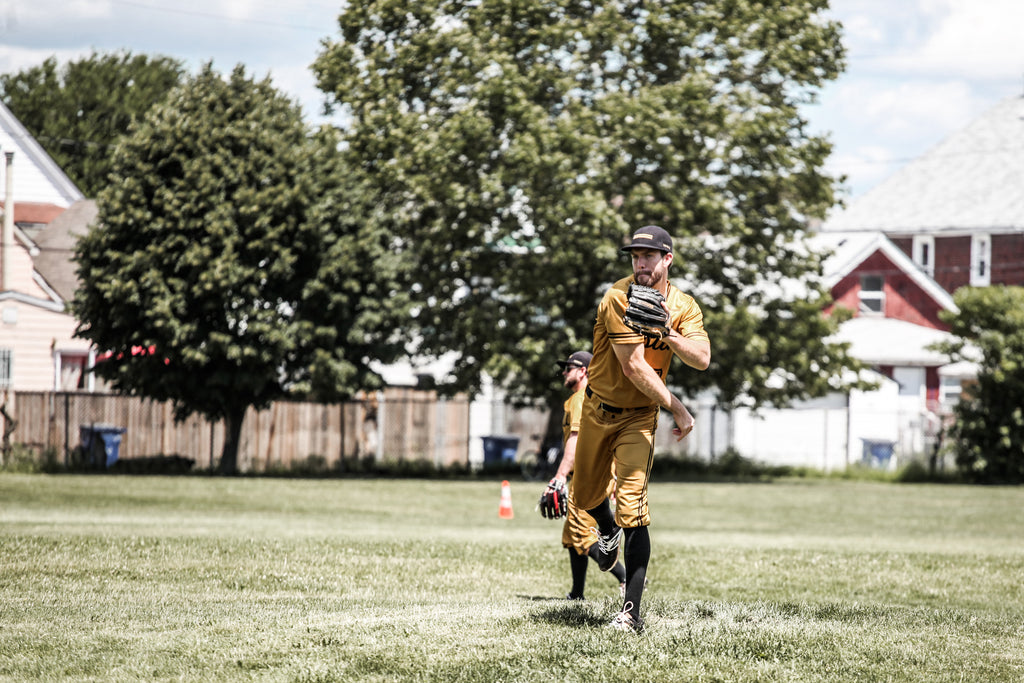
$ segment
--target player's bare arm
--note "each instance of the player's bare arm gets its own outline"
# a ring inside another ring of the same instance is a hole
[[[672,328],[669,335],[663,339],[669,346],[677,357],[688,366],[701,371],[706,370],[710,364],[711,351],[710,344],[707,340],[700,339],[696,340],[685,337]]]
[[[665,384],[644,358],[644,348],[642,344],[614,344],[612,348],[623,370],[624,375],[643,393],[661,406],[669,410],[673,416],[676,426],[673,432],[679,441],[691,432],[694,426],[694,419],[679,399],[670,392]]]
[[[564,451],[558,468],[554,478],[559,479],[563,481],[567,480],[569,473],[573,471],[575,460],[575,455],[576,445],[578,438],[578,431],[572,431],[566,440],[564,447]]]

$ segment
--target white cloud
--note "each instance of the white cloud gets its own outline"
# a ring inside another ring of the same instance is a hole
[[[59,65],[60,64],[87,56],[91,51],[87,48],[53,49],[52,48],[38,49],[15,48],[7,46],[0,46],[0,73],[6,74],[19,72],[39,65],[50,57],[55,57]]]
[[[828,169],[849,175],[849,187],[855,195],[869,188],[910,159],[920,155],[1006,97],[1021,94],[1024,74],[1024,0],[833,0],[829,14],[842,22],[848,62],[847,71],[822,90],[821,105],[807,109],[814,130],[829,132],[836,147]]]
[[[861,120],[859,125],[873,130],[879,137],[932,138],[938,133],[962,126],[975,117],[984,103],[976,98],[970,85],[962,81],[953,80],[944,82],[900,81],[888,87],[878,83],[861,81],[840,89],[839,100],[841,106],[855,112]]]
[[[898,61],[907,71],[935,75],[956,76],[978,80],[1020,79],[1024,72],[1024,3],[1019,0],[973,0],[969,2],[945,0],[947,12],[938,26],[915,53]]]
[[[59,25],[112,19],[114,9],[113,3],[109,0],[0,0],[0,13],[4,18],[4,33],[12,32],[16,33],[20,30],[49,23]],[[54,17],[60,17],[59,21],[54,21]]]

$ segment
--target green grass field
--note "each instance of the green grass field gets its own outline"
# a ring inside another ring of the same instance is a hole
[[[500,481],[354,480],[36,475],[2,474],[0,480],[0,676],[3,680],[564,681],[1024,681],[1024,489],[815,480],[751,484],[656,484],[651,489],[653,555],[644,610],[649,632],[642,637],[609,631],[605,626],[619,606],[617,584],[591,564],[586,603],[567,603],[568,560],[560,544],[560,523],[542,519],[533,509],[542,485],[512,481],[514,520],[499,519]]]

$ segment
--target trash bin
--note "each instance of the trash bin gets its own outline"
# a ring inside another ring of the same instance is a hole
[[[514,436],[483,436],[484,464],[495,464],[503,462],[515,462],[519,442],[519,438]]]
[[[883,440],[862,439],[863,443],[862,462],[866,465],[882,469],[887,468],[893,453],[895,442]]]
[[[82,451],[87,465],[106,469],[112,466],[118,459],[122,437],[126,429],[112,425],[93,424],[80,426],[80,438]]]

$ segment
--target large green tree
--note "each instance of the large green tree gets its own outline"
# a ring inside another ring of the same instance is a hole
[[[126,52],[103,54],[94,51],[90,56],[60,65],[53,56],[41,64],[16,73],[0,75],[0,98],[19,120],[86,196],[94,196],[106,185],[113,149],[119,137],[185,77],[182,62],[168,57],[137,55]]]
[[[1024,483],[1024,288],[1012,286],[994,286],[981,288],[963,287],[953,295],[959,312],[943,314],[957,340],[941,347],[956,360],[969,360],[979,363],[977,381],[968,385],[965,394],[954,409],[954,422],[948,432],[950,446],[954,451],[958,469],[971,480],[988,483]]]
[[[689,391],[717,385],[724,402],[782,403],[835,388],[841,368],[855,366],[842,347],[824,342],[838,322],[820,315],[828,295],[816,281],[822,260],[804,247],[807,224],[834,204],[833,179],[821,171],[830,149],[827,140],[809,134],[799,109],[843,66],[839,27],[821,16],[828,2],[577,0],[420,0],[371,0],[349,4],[339,17],[340,36],[327,41],[313,66],[320,89],[351,118],[345,132],[348,163],[364,173],[381,208],[376,219],[399,238],[396,247],[417,269],[407,271],[409,291],[416,297],[417,352],[437,354],[456,350],[454,387],[473,391],[487,372],[521,398],[557,394],[552,360],[590,344],[595,306],[605,286],[630,272],[629,261],[616,250],[633,228],[652,223],[663,225],[678,239],[673,280],[700,299],[712,339],[713,363],[709,373],[676,371],[673,380]]]
[[[335,150],[339,142],[332,130],[312,136],[297,106],[265,81],[249,80],[240,66],[226,79],[208,66],[154,108],[118,145],[112,158],[112,182],[98,195],[99,219],[77,245],[76,256],[81,285],[71,306],[80,323],[78,334],[111,354],[94,369],[123,391],[173,403],[179,419],[195,413],[226,421],[226,437],[219,469],[236,471],[239,436],[246,410],[293,394],[331,400],[380,383],[368,365],[373,358],[388,362],[401,347],[389,316],[402,314],[402,298],[389,283],[389,236],[371,232],[362,216],[368,194],[351,188]],[[390,302],[387,307],[367,303],[364,290]]]

